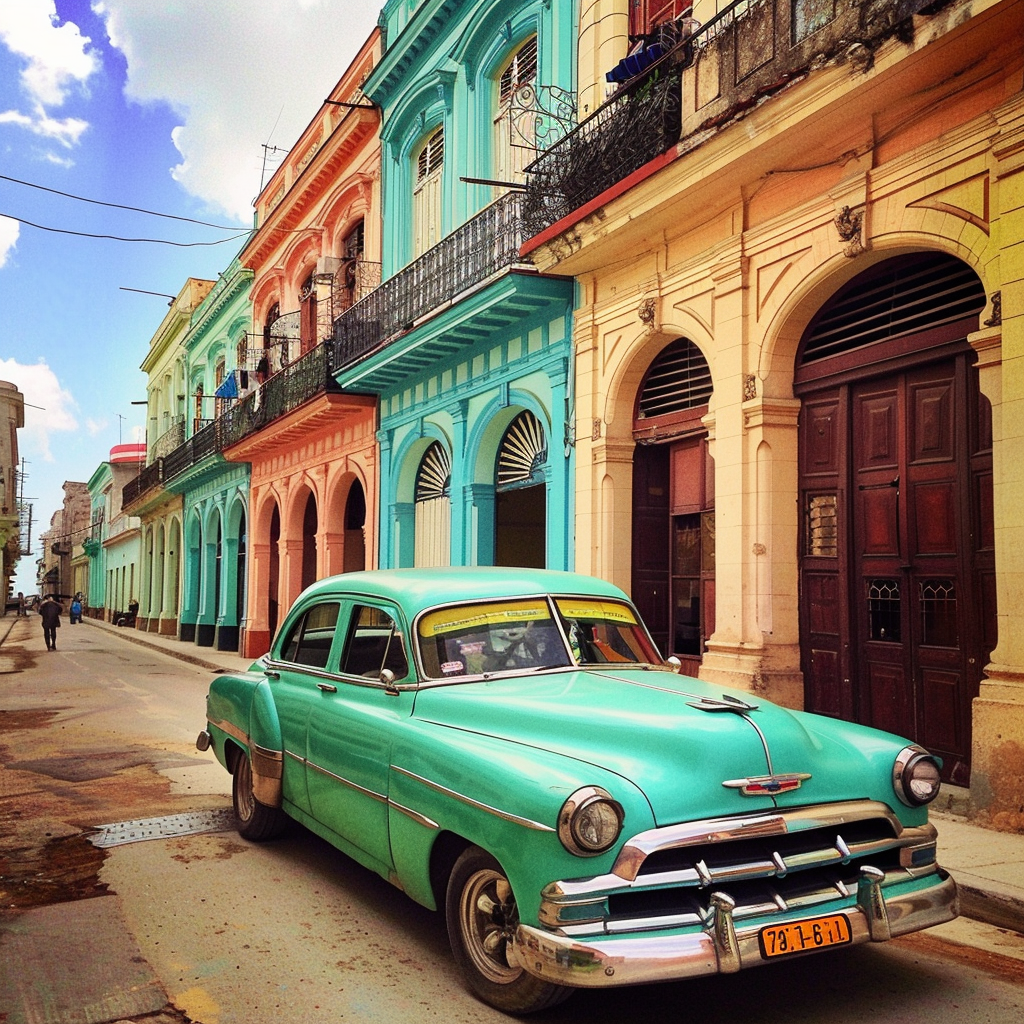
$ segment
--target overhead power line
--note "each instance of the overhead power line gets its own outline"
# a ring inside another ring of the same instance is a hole
[[[111,208],[146,214],[152,216],[195,224],[201,226],[210,227],[218,230],[239,231],[241,226],[237,225],[228,226],[216,224],[178,215],[163,213],[143,208],[108,202],[85,197],[14,178],[9,176],[0,174],[0,180],[6,181],[58,195],[79,201]]]
[[[142,242],[182,247],[202,247],[219,245],[245,237],[249,234],[247,230],[220,240],[201,242],[181,242],[164,239],[148,238],[132,238],[107,234],[94,233],[78,231],[41,225],[13,215],[0,211],[0,217],[6,217],[19,223],[39,230],[81,237],[137,243]]]

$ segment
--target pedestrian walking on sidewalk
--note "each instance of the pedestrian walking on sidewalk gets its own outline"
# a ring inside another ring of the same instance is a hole
[[[56,631],[60,624],[60,616],[64,609],[62,604],[51,595],[46,595],[39,607],[39,611],[42,621],[45,642],[48,650],[56,650]]]
[[[70,606],[69,620],[70,624],[80,623],[82,618],[82,603],[79,595],[76,595],[73,599]]]

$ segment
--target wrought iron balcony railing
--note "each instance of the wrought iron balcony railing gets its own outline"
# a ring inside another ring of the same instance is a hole
[[[839,59],[870,61],[881,42],[893,36],[903,39],[914,31],[913,18],[941,7],[928,0],[851,0],[843,5],[810,0],[769,3],[765,0],[734,0],[624,85],[609,100],[527,167],[527,189],[523,212],[528,238],[533,238],[572,215],[653,160],[677,146],[693,148],[747,110],[806,75],[813,68]]]
[[[676,144],[681,134],[682,70],[693,49],[689,41],[678,44],[651,65],[644,73],[628,83],[584,121],[528,165],[523,212],[527,237],[532,237],[561,220]]]
[[[163,458],[158,458],[143,469],[140,474],[125,485],[122,491],[122,503],[125,508],[138,500],[145,492],[157,486],[163,482]]]
[[[487,207],[335,319],[333,342],[335,367],[340,368],[409,329],[428,314],[441,308],[459,295],[501,271],[524,262],[518,252],[525,239],[522,217],[523,193],[510,192]]]
[[[223,414],[209,423],[166,455],[150,464],[123,488],[122,501],[126,510],[150,489],[168,484],[192,467],[261,429],[320,394],[340,391],[331,371],[331,344],[321,344],[272,377],[263,385],[241,399]]]
[[[184,417],[179,417],[173,423],[152,445],[151,452],[153,460],[160,458],[180,445],[185,440],[185,422]]]
[[[317,346],[275,375],[264,385],[243,398],[212,424],[193,438],[199,448],[206,445],[218,451],[237,443],[320,394],[340,391],[332,373],[332,347],[328,342]]]

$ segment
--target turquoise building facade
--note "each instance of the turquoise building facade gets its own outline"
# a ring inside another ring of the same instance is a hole
[[[380,566],[500,564],[573,567],[572,313],[575,286],[569,278],[542,275],[518,253],[524,238],[520,207],[525,169],[543,141],[539,110],[557,96],[565,106],[571,98],[575,64],[575,4],[525,0],[458,3],[453,0],[392,0],[381,13],[385,52],[362,90],[382,110],[383,285],[340,317],[335,325],[335,377],[345,390],[373,394],[380,399]]]
[[[185,423],[186,441],[164,458],[164,483],[167,490],[182,495],[183,549],[179,639],[222,650],[238,650],[246,605],[250,464],[226,461],[222,453],[227,415],[238,397],[256,386],[254,367],[260,351],[250,352],[252,271],[234,259],[196,310],[184,340],[188,410]]]

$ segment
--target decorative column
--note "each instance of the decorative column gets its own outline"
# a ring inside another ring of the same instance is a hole
[[[1024,217],[1024,103],[1019,92],[1011,100],[992,111],[1001,131],[994,141],[992,240],[998,251],[998,291],[991,295],[982,330],[968,338],[978,355],[979,383],[992,407],[993,447],[993,495],[998,641],[973,704],[971,798],[972,814],[995,827],[1024,832],[1024,517],[1020,514],[1024,504],[1024,325],[1024,248],[1021,244],[1021,224]]]

